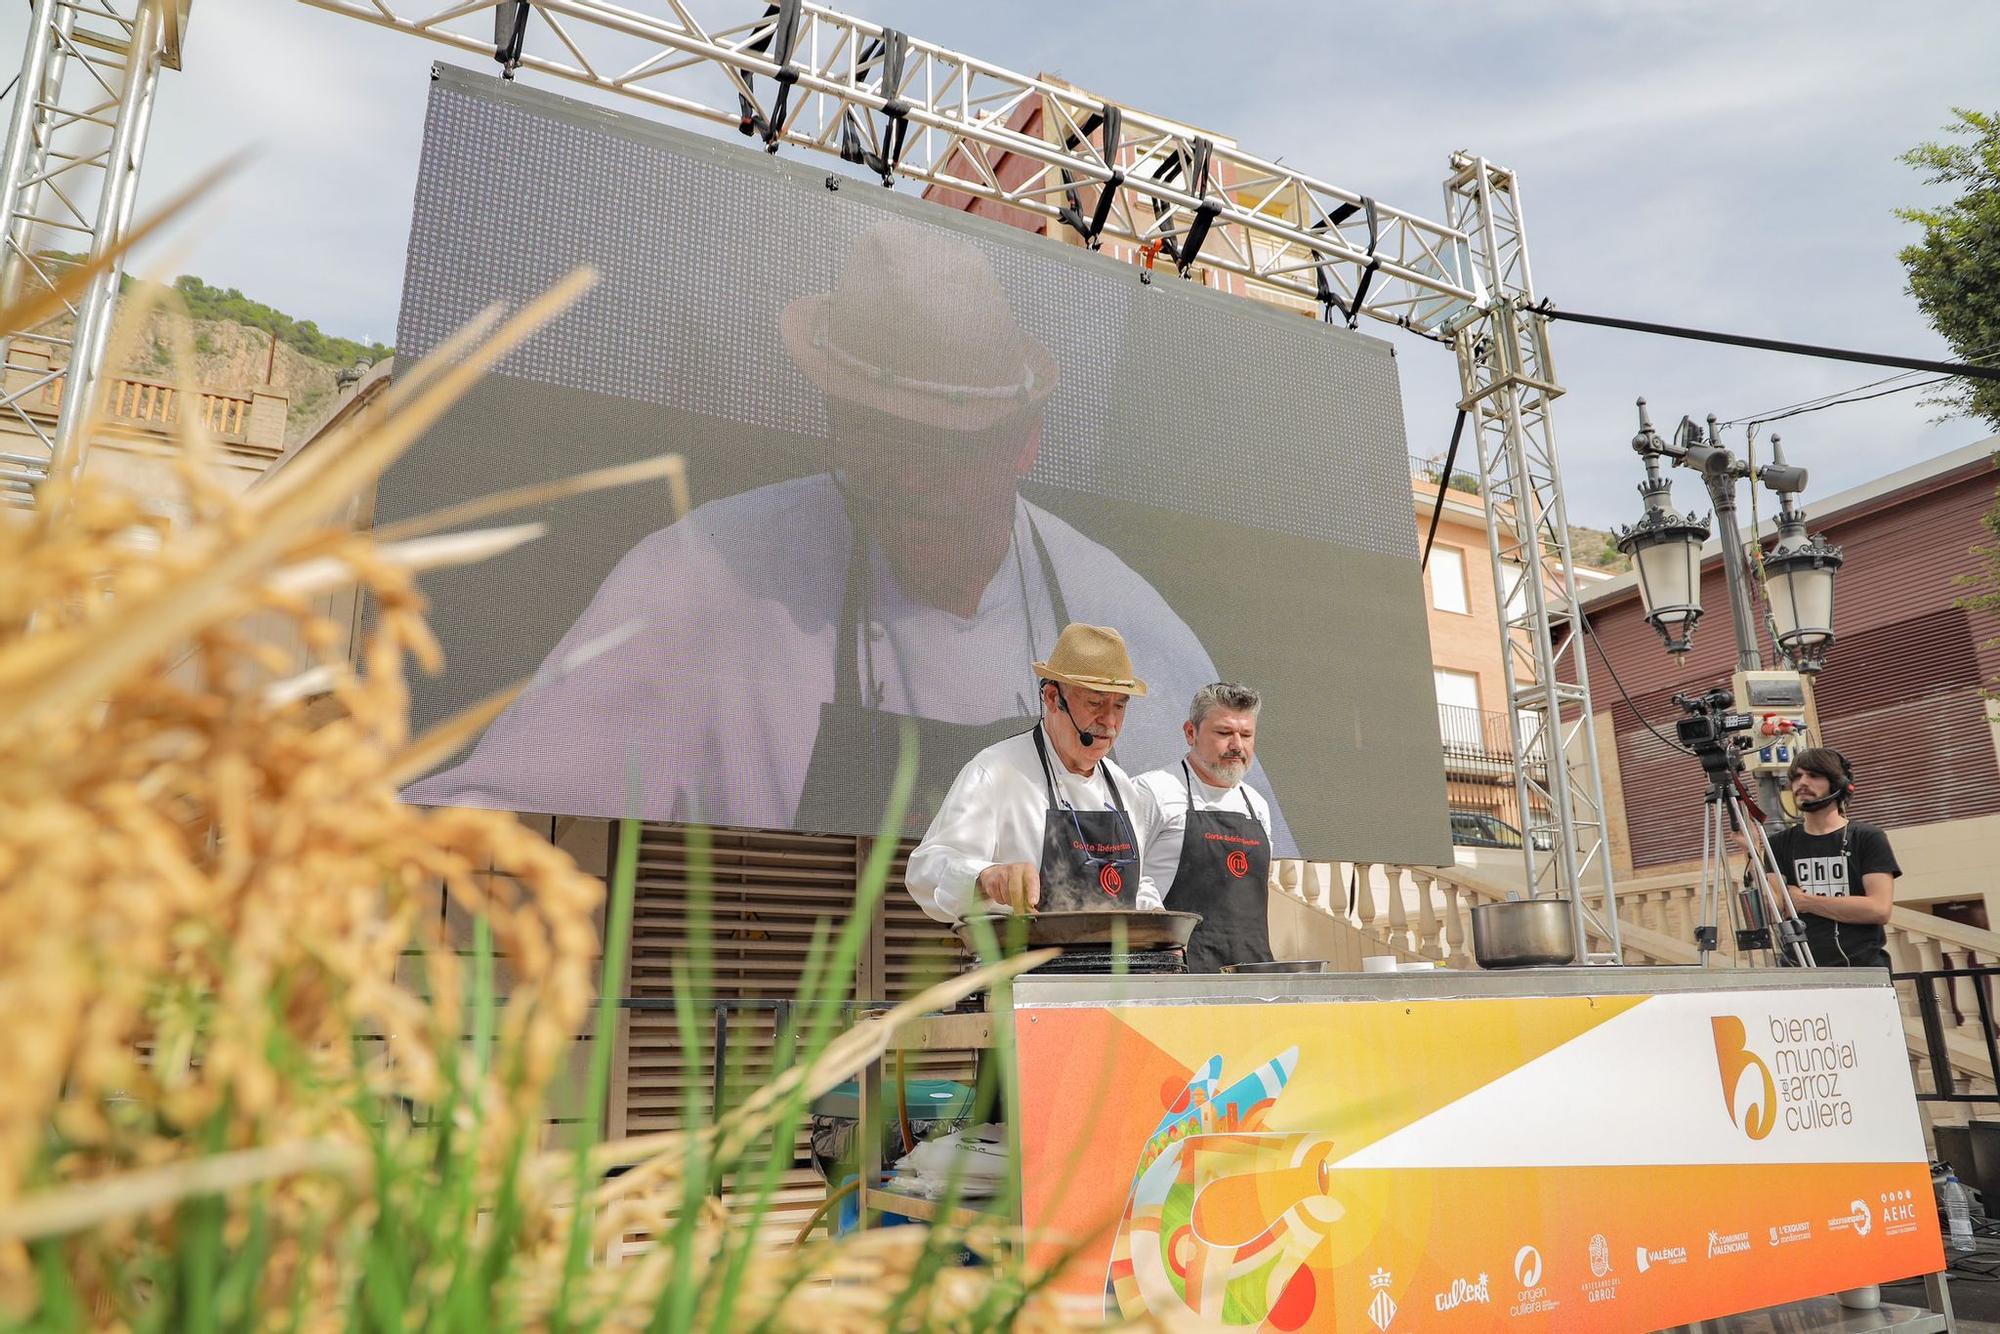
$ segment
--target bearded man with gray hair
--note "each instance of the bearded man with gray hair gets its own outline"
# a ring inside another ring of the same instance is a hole
[[[1254,760],[1260,693],[1246,685],[1218,682],[1202,687],[1193,698],[1183,730],[1189,751],[1175,766],[1145,773],[1135,781],[1150,795],[1151,827],[1143,832],[1145,874],[1163,894],[1165,909],[1200,913],[1203,918],[1188,945],[1187,965],[1190,972],[1216,972],[1229,965],[1270,961],[1268,891],[1272,820],[1269,803],[1243,781]]]

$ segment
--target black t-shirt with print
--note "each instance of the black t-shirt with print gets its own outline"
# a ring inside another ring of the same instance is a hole
[[[1864,876],[1874,873],[1902,874],[1885,832],[1881,828],[1853,821],[1834,832],[1815,836],[1799,824],[1774,835],[1770,842],[1786,881],[1810,894],[1837,897],[1861,896]],[[1887,967],[1886,931],[1878,925],[1834,921],[1815,914],[1802,914],[1815,963],[1820,966]]]

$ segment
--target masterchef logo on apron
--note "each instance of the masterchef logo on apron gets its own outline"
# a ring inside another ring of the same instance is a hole
[[[1255,816],[1246,788],[1241,790],[1244,812],[1199,808],[1193,791],[1192,771],[1182,762],[1187,804],[1181,854],[1163,905],[1171,910],[1197,912],[1204,918],[1195,929],[1187,949],[1187,965],[1190,972],[1214,972],[1230,964],[1270,961],[1272,956],[1268,935],[1268,893],[1265,887],[1271,861],[1267,830]]]
[[[1119,869],[1114,865],[1107,865],[1101,868],[1098,877],[1099,888],[1106,894],[1115,897],[1122,892],[1124,881]]]

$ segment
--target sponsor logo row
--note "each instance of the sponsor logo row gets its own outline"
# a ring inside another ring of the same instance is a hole
[[[1435,1314],[1504,1303],[1508,1315],[1518,1317],[1554,1311],[1561,1302],[1544,1278],[1544,1261],[1538,1246],[1529,1243],[1518,1248],[1511,1265],[1512,1284],[1496,1284],[1489,1271],[1457,1277],[1431,1295],[1430,1305]],[[1691,1253],[1714,1260],[1755,1250],[1750,1229],[1731,1232],[1709,1230],[1703,1244],[1652,1246],[1634,1242],[1627,1274],[1646,1275],[1688,1265]],[[1868,1200],[1853,1199],[1847,1212],[1824,1221],[1824,1234],[1849,1231],[1864,1238],[1876,1230],[1879,1207],[1883,1235],[1898,1235],[1918,1227],[1912,1191],[1881,1192],[1872,1208]],[[1606,1235],[1592,1235],[1587,1250],[1590,1278],[1579,1285],[1578,1297],[1585,1305],[1616,1300],[1622,1279],[1620,1261]],[[1387,1334],[1400,1309],[1391,1295],[1394,1275],[1379,1267],[1370,1277],[1371,1296],[1367,1314],[1375,1327]],[[1768,1247],[1782,1247],[1812,1240],[1816,1232],[1812,1220],[1770,1225],[1765,1241]]]

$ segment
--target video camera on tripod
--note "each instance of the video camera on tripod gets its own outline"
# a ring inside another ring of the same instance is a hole
[[[1732,762],[1725,766],[1727,772],[1741,770],[1739,747],[1729,739],[1736,734],[1747,733],[1755,726],[1756,718],[1752,713],[1734,711],[1735,697],[1730,689],[1718,687],[1701,694],[1675,694],[1671,699],[1687,716],[1675,721],[1676,740],[1704,758],[1704,768],[1709,769],[1706,759],[1709,752],[1719,752]]]
[[[1700,921],[1694,936],[1704,966],[1718,947],[1718,918],[1724,901],[1736,908],[1738,951],[1769,950],[1782,962],[1810,966],[1813,961],[1805,941],[1803,924],[1788,900],[1771,893],[1763,871],[1778,867],[1765,832],[1746,808],[1736,782],[1745,771],[1742,752],[1753,743],[1754,713],[1735,711],[1736,696],[1729,688],[1717,687],[1699,694],[1674,694],[1673,701],[1686,716],[1675,721],[1676,740],[1698,758],[1708,779],[1700,897]],[[1727,851],[1732,833],[1740,833],[1748,843],[1753,868],[1749,884],[1738,896],[1730,882]]]

